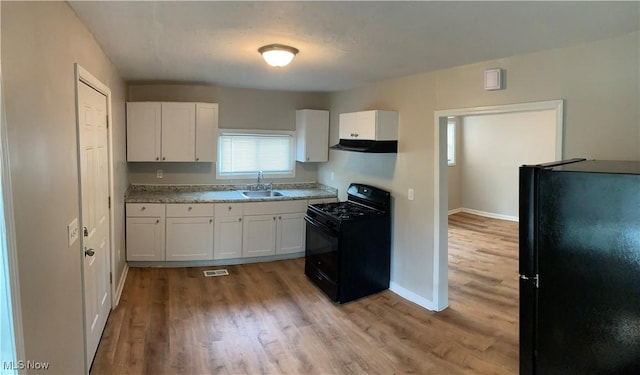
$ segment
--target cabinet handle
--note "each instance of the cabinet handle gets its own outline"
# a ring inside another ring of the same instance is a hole
[[[191,211],[192,209],[192,208],[190,205],[188,208],[188,211]]]
[[[242,218],[238,218],[238,221],[241,222],[242,220]]]
[[[276,219],[275,215],[273,218],[274,222]]]
[[[162,156],[162,160],[165,160],[167,158],[163,157]]]
[[[278,219],[281,220],[282,220],[281,216],[279,216]]]
[[[232,206],[229,206],[228,209],[230,212],[232,210]]]
[[[199,161],[199,158],[194,159],[197,161]]]
[[[155,160],[159,160],[159,157],[156,157]]]
[[[157,218],[156,224],[159,224],[160,222],[159,218],[158,220]]]
[[[213,221],[213,219],[210,219],[209,222],[212,223]]]
[[[143,211],[147,208],[144,206],[143,206],[141,207],[141,211]]]

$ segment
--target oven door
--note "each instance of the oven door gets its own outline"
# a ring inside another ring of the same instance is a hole
[[[337,301],[338,296],[339,254],[339,233],[328,228],[324,225],[307,216],[305,217],[306,225],[305,262],[305,274],[333,300]]]

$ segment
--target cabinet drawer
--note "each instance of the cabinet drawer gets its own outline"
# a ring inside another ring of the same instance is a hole
[[[246,203],[244,209],[244,215],[258,215],[269,214],[284,213],[305,212],[307,207],[307,200],[286,200],[288,201],[266,202],[260,202]]]
[[[126,206],[126,217],[164,217],[165,209],[165,204],[139,203],[127,203]]]
[[[215,217],[238,216],[243,216],[243,203],[216,203],[215,206]]]
[[[214,213],[214,205],[211,203],[192,203],[190,204],[167,204],[167,212],[166,210],[167,217],[213,217]]]

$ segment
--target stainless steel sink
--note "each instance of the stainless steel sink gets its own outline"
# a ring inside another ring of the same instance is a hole
[[[241,191],[241,194],[248,198],[259,198],[276,197],[280,197],[285,196],[284,194],[278,191],[268,190],[257,190],[255,191]]]

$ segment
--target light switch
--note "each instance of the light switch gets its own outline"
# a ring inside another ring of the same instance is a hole
[[[78,221],[76,217],[68,226],[68,246],[71,247],[79,237],[79,234]]]
[[[408,191],[408,200],[414,200],[414,190],[413,188],[409,188]]]

